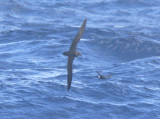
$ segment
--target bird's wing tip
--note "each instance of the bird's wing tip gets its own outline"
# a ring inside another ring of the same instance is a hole
[[[87,18],[85,18],[84,22],[86,25],[87,19]]]
[[[100,73],[98,71],[95,72]]]
[[[99,71],[96,71],[98,75],[101,75]]]
[[[69,84],[67,89],[69,93],[70,87],[70,85]]]

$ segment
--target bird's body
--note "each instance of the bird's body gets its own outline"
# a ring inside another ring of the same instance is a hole
[[[80,54],[81,56],[80,52],[78,52],[76,51],[77,45],[85,29],[86,23],[87,20],[85,19],[79,31],[74,40],[73,40],[71,45],[69,51],[65,52],[63,52],[63,55],[68,56],[67,69],[68,75],[67,80],[68,88],[68,92],[70,90],[72,79],[72,65],[74,58],[79,56]]]
[[[107,78],[102,75],[99,75],[99,79],[105,79]]]
[[[98,71],[96,71],[99,76],[98,75],[99,79],[106,79],[111,77],[112,75],[105,76],[101,75]]]

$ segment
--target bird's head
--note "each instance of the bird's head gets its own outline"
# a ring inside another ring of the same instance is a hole
[[[76,57],[81,56],[81,53],[80,52],[76,52],[75,55]]]
[[[67,52],[63,52],[63,55],[68,56],[69,54],[68,50]]]

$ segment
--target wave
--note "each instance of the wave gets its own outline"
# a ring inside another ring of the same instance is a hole
[[[100,44],[103,48],[103,51],[107,51],[107,52],[109,51],[113,53],[118,57],[122,58],[123,59],[129,60],[133,59],[132,60],[136,59],[149,57],[156,56],[160,56],[160,50],[159,52],[160,46],[160,42],[151,40],[143,40],[127,38],[112,38],[114,39],[100,40],[99,42],[99,46]]]

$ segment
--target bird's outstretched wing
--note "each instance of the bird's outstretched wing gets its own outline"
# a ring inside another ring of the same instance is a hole
[[[75,57],[69,56],[68,58],[67,67],[68,77],[67,78],[68,90],[68,92],[71,86],[72,78],[72,65],[74,58]]]
[[[75,52],[77,47],[77,43],[78,43],[85,29],[87,19],[85,19],[78,33],[72,42],[69,52]]]
[[[109,75],[105,77],[106,79],[112,77],[114,75]]]
[[[102,75],[97,71],[96,71],[99,76]]]

